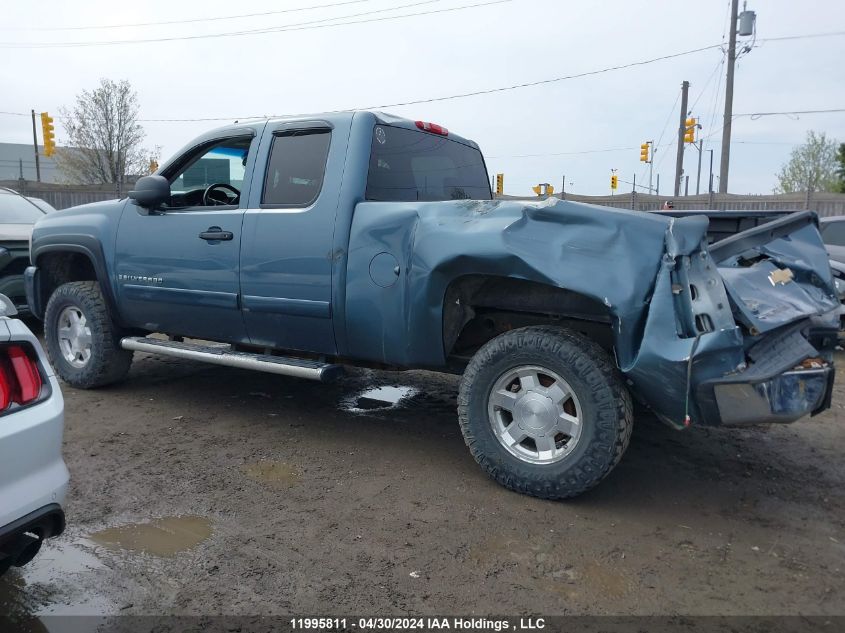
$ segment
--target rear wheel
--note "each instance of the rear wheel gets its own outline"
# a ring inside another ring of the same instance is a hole
[[[131,365],[132,352],[122,349],[119,343],[120,333],[112,321],[98,282],[92,281],[79,281],[63,284],[56,289],[48,302],[45,314],[45,332],[46,348],[52,364],[61,379],[74,387],[85,388],[99,387],[119,381],[125,377]]]
[[[463,376],[459,397],[459,418],[465,440],[477,462],[499,483],[515,491],[549,499],[571,498],[595,486],[615,467],[628,445],[633,421],[631,398],[612,360],[597,344],[579,334],[558,327],[540,326],[517,329],[492,339],[473,357]]]

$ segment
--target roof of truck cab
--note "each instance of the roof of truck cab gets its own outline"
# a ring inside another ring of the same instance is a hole
[[[266,123],[282,123],[294,121],[311,121],[329,118],[344,117],[352,118],[357,115],[366,114],[372,115],[375,123],[417,130],[416,121],[386,112],[369,110],[349,110],[330,112],[290,115],[269,117],[265,119],[255,119],[244,122],[237,122],[210,130],[201,136],[201,138],[213,138],[219,136],[221,132],[236,132],[240,130],[255,129],[255,125],[262,125]],[[456,134],[449,130],[447,137],[478,149],[478,144],[471,140]],[[447,130],[449,126],[444,126]]]

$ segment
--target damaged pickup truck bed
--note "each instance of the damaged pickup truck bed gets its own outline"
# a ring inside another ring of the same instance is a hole
[[[791,213],[709,245],[707,216],[669,217],[556,200],[534,203],[493,200],[483,159],[477,145],[437,125],[370,112],[352,112],[257,122],[218,129],[195,140],[154,175],[140,179],[129,199],[88,205],[52,214],[36,224],[26,279],[31,312],[44,318],[47,347],[58,374],[74,387],[96,387],[125,378],[135,350],[321,380],[330,379],[346,365],[432,369],[463,374],[458,401],[461,430],[474,457],[491,476],[510,489],[547,498],[573,497],[598,483],[618,463],[631,437],[633,396],[673,427],[791,421],[830,407],[839,304],[814,213]]]

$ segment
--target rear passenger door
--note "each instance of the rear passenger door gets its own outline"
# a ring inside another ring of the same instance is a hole
[[[329,119],[268,124],[261,142],[243,227],[240,269],[242,308],[250,343],[260,346],[332,354],[336,352],[332,320],[333,233],[348,138],[348,122]]]

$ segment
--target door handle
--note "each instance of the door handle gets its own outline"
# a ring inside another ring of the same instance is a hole
[[[230,231],[223,231],[219,226],[213,226],[205,231],[199,233],[198,238],[209,241],[229,241],[233,239],[233,233]]]

